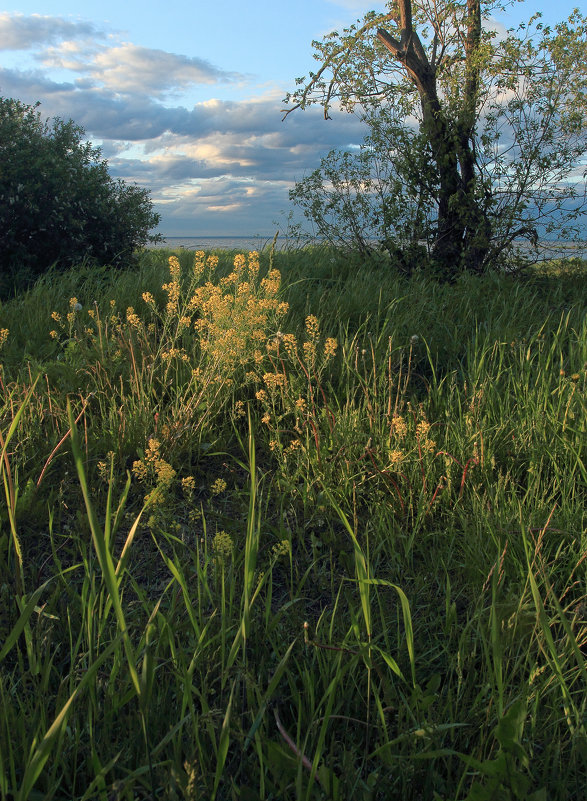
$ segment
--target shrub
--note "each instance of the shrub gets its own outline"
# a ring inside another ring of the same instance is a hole
[[[159,223],[160,216],[153,211],[148,191],[112,178],[98,148],[85,141],[83,128],[73,122],[57,119],[43,121],[37,105],[30,106],[13,99],[0,98],[0,297],[26,286],[53,265],[62,268],[88,259],[106,264],[116,265],[127,259],[134,249],[158,238],[148,232]]]

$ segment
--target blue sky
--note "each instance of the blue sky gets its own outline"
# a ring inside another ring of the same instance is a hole
[[[361,142],[362,126],[354,116],[340,113],[327,123],[318,108],[293,114],[282,122],[282,100],[297,78],[315,67],[310,43],[332,30],[341,30],[371,9],[381,10],[385,4],[360,0],[303,0],[270,2],[225,0],[103,0],[99,1],[46,0],[42,3],[22,1],[0,11],[0,94],[31,103],[40,100],[43,116],[71,118],[84,127],[88,138],[101,146],[113,175],[149,188],[162,220],[160,231],[166,236],[272,235],[278,226],[283,228],[289,208],[288,189],[317,166],[328,150]],[[539,10],[548,24],[567,18],[578,0],[536,0],[517,4],[496,18],[497,24],[510,28]]]

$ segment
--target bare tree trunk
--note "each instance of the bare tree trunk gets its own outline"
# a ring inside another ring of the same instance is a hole
[[[401,36],[399,42],[383,29],[378,30],[378,38],[404,67],[419,92],[423,118],[422,128],[429,140],[439,180],[437,233],[432,255],[441,272],[453,273],[460,265],[475,270],[481,269],[489,248],[489,223],[476,197],[475,159],[472,143],[476,118],[476,105],[479,81],[479,68],[475,61],[476,52],[481,39],[481,21],[480,0],[467,0],[468,14],[467,38],[465,46],[467,75],[463,93],[463,105],[458,119],[450,125],[444,113],[438,96],[435,68],[430,62],[412,23],[411,0],[398,0],[397,6]]]

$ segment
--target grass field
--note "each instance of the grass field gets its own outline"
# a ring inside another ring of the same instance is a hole
[[[147,251],[133,271],[85,269],[47,276],[25,295],[0,306],[0,473],[0,800],[254,799],[370,801],[582,800],[587,780],[587,569],[586,496],[587,264],[553,262],[520,275],[464,276],[442,285],[417,272],[408,278],[326,248],[255,254]]]

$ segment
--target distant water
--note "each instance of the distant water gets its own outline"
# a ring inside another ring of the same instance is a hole
[[[256,236],[252,237],[234,236],[220,236],[218,237],[167,237],[163,241],[152,246],[156,248],[184,249],[194,251],[200,250],[209,251],[218,249],[227,250],[238,250],[243,252],[258,251],[271,246],[274,236]],[[279,237],[276,244],[279,249],[286,247],[289,241],[284,237]]]
[[[207,237],[199,236],[197,237],[167,237],[161,242],[150,246],[156,248],[183,249],[193,251],[202,250],[207,252],[215,249],[228,250],[237,250],[245,253],[253,250],[260,251],[271,246],[274,236],[255,236],[251,237],[237,236],[225,236]],[[533,252],[539,259],[569,257],[578,257],[585,258],[587,254],[587,241],[579,242],[550,241],[541,240],[538,246],[538,252]],[[279,235],[275,248],[280,249],[291,247],[295,248],[303,244]],[[521,240],[519,247],[522,253],[533,250],[527,242]]]

